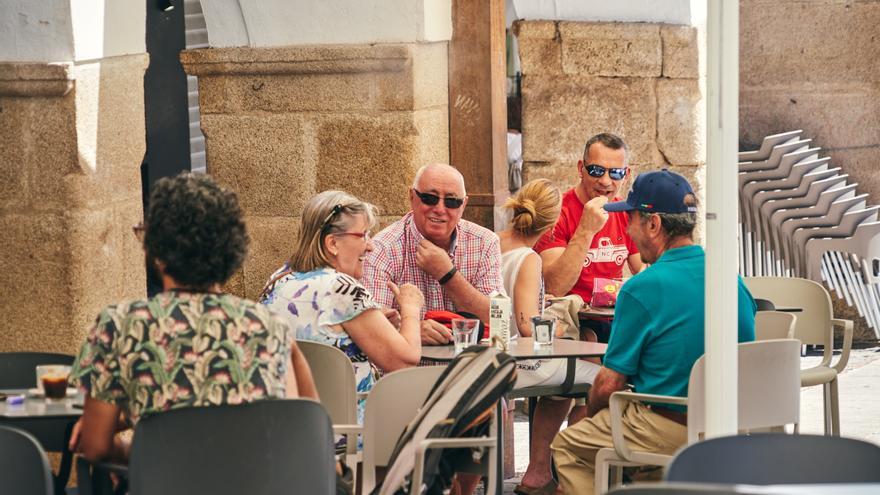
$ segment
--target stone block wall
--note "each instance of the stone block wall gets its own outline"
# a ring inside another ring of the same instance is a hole
[[[208,172],[238,193],[246,216],[252,245],[242,271],[231,280],[227,290],[255,299],[269,275],[291,254],[298,232],[300,218],[305,201],[318,192],[330,189],[342,189],[379,207],[382,223],[389,223],[408,211],[407,190],[418,167],[431,162],[448,162],[448,115],[447,42],[398,44],[297,46],[270,48],[217,48],[182,52],[181,59],[188,74],[198,76],[202,130],[205,136]]]
[[[0,229],[4,233],[0,248],[0,311],[4,316],[4,329],[0,334],[0,352],[29,351],[76,353],[99,310],[109,302],[144,296],[145,274],[143,253],[130,228],[143,218],[139,167],[145,150],[143,96],[143,76],[148,60],[143,53],[80,64],[0,63]]]
[[[700,82],[698,35],[696,27],[647,23],[602,23],[551,21],[518,21],[514,28],[518,38],[522,70],[522,99],[524,181],[539,177],[549,178],[565,190],[577,182],[577,161],[582,157],[584,143],[591,135],[606,131],[621,135],[630,147],[630,165],[635,173],[665,167],[684,174],[702,191],[705,158],[704,103]]]
[[[755,149],[765,135],[802,128],[805,136],[813,139],[813,145],[821,147],[823,156],[831,156],[831,165],[840,167],[850,176],[849,183],[858,183],[858,193],[869,193],[869,205],[880,202],[880,55],[880,3],[872,1],[815,0],[808,2],[793,0],[742,0],[740,6],[740,149]],[[868,329],[853,308],[836,303],[836,315],[856,320],[855,340],[875,340],[872,330]]]

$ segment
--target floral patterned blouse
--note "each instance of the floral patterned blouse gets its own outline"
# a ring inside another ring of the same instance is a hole
[[[268,398],[284,398],[285,374],[290,352],[289,330],[284,320],[262,305],[227,294],[192,293],[180,291],[169,291],[158,294],[151,299],[127,302],[105,308],[99,315],[73,365],[70,382],[92,398],[119,406],[134,426],[143,415],[185,407],[243,403]]]
[[[354,368],[358,392],[369,392],[379,375],[377,369],[370,363],[368,358],[346,332],[341,324],[354,318],[366,310],[381,307],[357,279],[330,268],[324,268],[308,272],[290,272],[286,265],[270,277],[273,282],[260,301],[277,312],[286,314],[297,339],[314,341],[339,348],[350,358]],[[359,401],[359,416],[362,420],[364,401]]]

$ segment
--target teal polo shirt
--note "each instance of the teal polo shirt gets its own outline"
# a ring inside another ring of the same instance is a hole
[[[618,296],[610,338],[603,365],[626,376],[637,392],[643,393],[686,397],[690,372],[696,360],[704,354],[705,301],[704,296],[705,268],[705,253],[701,246],[693,245],[668,250],[652,265],[633,277],[623,285]],[[738,342],[754,341],[755,337],[754,325],[756,305],[742,279],[738,277]]]

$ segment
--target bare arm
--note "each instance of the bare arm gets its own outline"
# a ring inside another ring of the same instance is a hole
[[[590,390],[587,408],[587,417],[591,417],[608,406],[610,396],[615,392],[626,389],[627,376],[610,369],[603,366],[598,373]]]
[[[457,272],[453,277],[444,284],[444,290],[450,297],[458,310],[465,311],[473,314],[486,324],[489,320],[489,297],[475,288],[461,273]],[[453,263],[446,251],[427,240],[423,239],[417,248],[416,257],[416,263],[425,273],[439,281],[444,276],[453,268]]]
[[[645,264],[642,262],[640,254],[634,254],[629,256],[627,261],[630,272],[634,275],[638,273],[645,268]]]
[[[543,271],[547,292],[561,296],[568,294],[577,282],[583,267],[584,259],[596,233],[601,230],[608,218],[608,213],[601,208],[607,202],[607,198],[600,196],[587,202],[577,228],[566,246],[547,249],[541,253],[543,264]]]
[[[540,257],[534,253],[530,253],[523,261],[516,278],[513,299],[513,304],[517,327],[521,336],[526,337],[532,337],[531,318],[539,314],[540,310],[538,298],[540,289]]]
[[[127,464],[129,444],[115,435],[121,410],[118,406],[95,399],[87,396],[81,422],[81,431],[79,441],[79,449],[87,460],[94,462],[109,461]]]
[[[293,384],[294,390],[287,389],[287,397],[299,397],[320,400],[308,363],[295,341],[291,344],[291,367],[288,376],[294,380],[288,381],[288,387]]]
[[[424,303],[421,293],[416,287],[410,284],[405,284],[399,288],[391,284],[392,290],[395,294],[400,310],[401,320],[399,332],[379,310],[375,309],[366,310],[356,317],[341,325],[359,347],[376,366],[387,372],[418,365],[421,358],[420,312]]]
[[[449,294],[457,309],[471,313],[475,315],[485,323],[489,323],[489,300],[488,296],[482,293],[469,283],[467,279],[460,273],[456,273],[444,286],[447,294]]]

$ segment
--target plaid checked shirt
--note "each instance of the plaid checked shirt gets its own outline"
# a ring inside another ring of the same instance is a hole
[[[440,310],[455,311],[454,303],[437,281],[418,267],[415,259],[416,249],[423,237],[416,228],[410,212],[398,221],[385,228],[373,239],[374,249],[365,259],[362,282],[372,295],[374,301],[387,307],[396,307],[392,293],[385,284],[390,280],[396,284],[411,283],[422,291],[426,302],[421,317],[428,310]],[[454,233],[449,253],[454,265],[470,284],[487,296],[494,291],[502,291],[500,242],[496,234],[472,222],[460,220]]]

